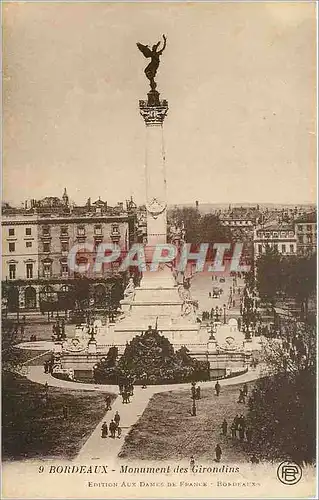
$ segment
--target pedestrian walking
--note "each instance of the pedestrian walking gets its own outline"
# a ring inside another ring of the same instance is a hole
[[[195,465],[195,461],[194,456],[191,456],[190,459],[190,470],[192,471]]]
[[[236,425],[234,421],[231,426],[231,435],[232,439],[236,439]]]
[[[120,438],[121,436],[121,431],[122,433],[121,428],[118,424],[117,429],[117,437]]]
[[[106,422],[103,422],[101,430],[101,438],[106,438],[108,435],[108,427]]]
[[[62,409],[63,413],[63,418],[66,419],[67,419],[69,414],[68,410],[68,406],[66,405],[64,405]]]
[[[196,389],[196,398],[198,401],[201,397],[201,390],[199,385]]]
[[[239,429],[239,436],[240,442],[243,442],[244,441],[245,433],[244,429],[241,426]]]
[[[222,452],[221,448],[219,444],[217,444],[215,448],[216,461],[219,462],[220,462],[222,454]]]
[[[111,409],[111,398],[109,395],[105,397],[105,401],[106,411],[112,410]]]
[[[48,363],[48,371],[51,375],[53,373],[54,361],[54,360],[52,357]]]
[[[243,386],[243,393],[245,397],[248,395],[248,387],[246,382]]]
[[[147,381],[147,374],[144,372],[142,375],[142,389],[148,388],[147,387],[146,383]]]
[[[224,419],[222,423],[222,433],[225,437],[227,434],[227,429],[228,425],[226,419]]]
[[[118,427],[119,425],[120,420],[120,416],[119,414],[117,410],[114,416],[114,422],[115,422]]]
[[[245,403],[245,398],[242,388],[241,390],[240,388],[239,393],[238,403]]]
[[[47,381],[44,385],[44,389],[46,397],[48,396],[48,392],[49,388]]]
[[[241,414],[239,418],[239,426],[243,428],[244,430],[246,427],[246,420],[243,414]]]
[[[115,436],[116,428],[117,428],[115,423],[112,419],[109,425],[109,429],[111,437],[111,438],[115,438]]]
[[[221,388],[220,383],[219,385],[218,379],[215,385],[216,396],[219,396]]]

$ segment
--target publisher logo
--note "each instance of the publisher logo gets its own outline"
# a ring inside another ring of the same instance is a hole
[[[297,463],[293,462],[286,461],[281,463],[278,467],[277,472],[277,476],[278,478],[283,484],[288,485],[293,485],[297,484],[300,480],[302,476],[302,469]]]

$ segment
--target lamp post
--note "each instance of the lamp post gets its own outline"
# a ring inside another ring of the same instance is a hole
[[[192,416],[196,416],[196,413],[197,411],[195,399],[193,399],[192,408]]]
[[[224,324],[226,324],[226,306],[227,305],[223,304],[223,310],[224,320]]]
[[[210,368],[209,357],[209,353],[207,350],[205,354],[206,355],[207,371],[207,380],[210,380]]]

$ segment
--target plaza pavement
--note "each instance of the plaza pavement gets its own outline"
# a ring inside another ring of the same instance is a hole
[[[125,436],[128,434],[131,428],[138,420],[146,408],[152,396],[157,393],[164,392],[170,392],[176,390],[190,390],[190,383],[184,383],[182,384],[175,384],[150,386],[143,390],[140,386],[135,387],[134,394],[129,404],[122,404],[122,397],[117,397],[113,403],[111,411],[106,412],[102,419],[84,444],[76,458],[77,462],[87,463],[89,461],[105,461],[107,458],[109,465],[115,464],[119,453],[124,443]],[[94,384],[80,383],[56,379],[52,375],[44,373],[43,367],[39,366],[29,366],[23,374],[33,382],[43,384],[47,383],[50,387],[57,387],[69,390],[81,390],[96,391],[117,394],[117,386],[113,385]],[[103,422],[106,421],[108,425],[117,410],[121,418],[120,425],[122,433],[120,438],[101,438],[101,427]],[[221,390],[224,386],[242,384],[246,382],[250,382],[259,378],[262,372],[262,365],[255,369],[251,369],[245,374],[229,379],[220,380]],[[215,387],[216,381],[207,381],[200,384],[202,389]]]
[[[210,312],[212,307],[216,308],[217,305],[221,309],[224,304],[228,305],[228,303],[230,292],[230,288],[233,282],[233,278],[229,276],[224,277],[225,281],[220,283],[220,277],[215,281],[212,280],[212,275],[207,273],[199,273],[194,275],[191,284],[191,295],[193,299],[198,301],[199,305],[199,315],[204,311]],[[235,299],[235,307],[227,308],[226,311],[226,317],[233,314],[239,315],[240,303],[239,295],[236,293],[233,298]],[[221,295],[217,298],[209,297],[209,292],[212,292],[214,287],[220,288],[222,291]],[[237,284],[236,289],[240,288],[243,289],[245,280],[237,278]]]

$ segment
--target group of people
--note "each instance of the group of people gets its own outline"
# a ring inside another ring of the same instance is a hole
[[[210,312],[208,311],[203,311],[202,314],[202,321],[210,321],[208,320],[215,321],[219,322],[222,316],[223,316],[224,312],[223,308],[221,307],[216,306],[216,308],[212,307]]]
[[[252,437],[252,430],[247,424],[246,419],[243,414],[239,415],[237,413],[230,426],[230,430],[232,439],[238,439],[242,442],[244,442],[246,437],[247,443],[251,443]],[[225,418],[221,425],[222,432],[223,436],[227,436],[228,426],[227,420]]]
[[[242,290],[241,287],[237,287],[233,281],[233,285],[230,286],[228,299],[227,304],[228,309],[236,307],[239,303],[240,305],[241,298],[241,294]]]
[[[53,356],[52,355],[50,359],[45,361],[43,367],[44,365],[44,373],[48,373],[52,374],[53,373],[54,363],[55,365]]]
[[[57,318],[56,322],[52,325],[52,336],[53,340],[62,340],[66,339],[65,325],[65,321],[62,317],[61,321],[60,318]]]
[[[255,368],[254,369],[257,367],[258,363],[258,361],[254,358],[253,357],[250,363],[251,368]]]
[[[238,439],[242,442],[246,440],[249,444],[252,439],[252,430],[247,424],[245,416],[242,414],[239,415],[237,413],[230,426],[229,425],[225,417],[221,425],[222,435],[227,436],[228,429],[230,428],[230,431],[232,439]],[[245,399],[248,395],[248,388],[247,383],[245,383],[240,390],[239,398],[237,403],[245,403]]]
[[[103,422],[101,430],[101,437],[103,438],[107,438],[109,433],[109,436],[114,439],[117,434],[117,438],[121,437],[120,416],[118,412],[119,411],[116,411],[114,416],[109,425],[108,425],[106,421]]]
[[[122,400],[123,404],[130,403],[130,399],[134,394],[134,379],[131,377],[127,377],[124,379],[120,379],[119,382],[119,392],[122,397]]]
[[[247,395],[248,395],[248,387],[246,383],[245,383],[241,389],[239,389],[239,394],[238,403],[245,403]]]

